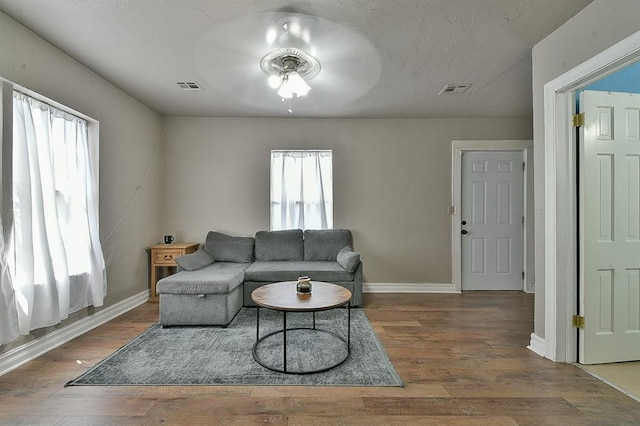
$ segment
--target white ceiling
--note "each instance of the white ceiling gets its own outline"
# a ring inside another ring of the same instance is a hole
[[[286,47],[267,40],[267,30],[290,16],[301,16],[308,25],[309,35],[304,47],[320,60],[321,72],[309,83],[313,90],[305,97],[293,101],[293,117],[338,117],[415,118],[458,117],[523,117],[532,115],[531,72],[531,47],[589,4],[593,0],[310,0],[306,1],[248,0],[0,0],[0,9],[57,47],[162,115],[236,117],[288,117],[287,107],[267,84],[267,77],[260,68],[260,59],[276,47]],[[472,85],[464,94],[438,95],[447,83]],[[175,84],[179,81],[197,81],[205,90],[197,92],[185,92]]]

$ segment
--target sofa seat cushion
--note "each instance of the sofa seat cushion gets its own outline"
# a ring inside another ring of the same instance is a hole
[[[312,281],[339,282],[354,280],[354,274],[348,272],[335,261],[272,261],[270,262],[255,262],[245,270],[245,281],[269,282],[288,281],[295,281],[301,276],[309,276]]]
[[[227,294],[243,283],[245,274],[243,273],[249,264],[243,264],[223,262],[216,262],[195,271],[182,271],[164,278],[158,281],[156,289],[158,294]]]

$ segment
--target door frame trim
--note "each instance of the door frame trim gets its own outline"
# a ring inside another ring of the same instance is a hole
[[[544,297],[545,303],[544,340],[546,348],[545,357],[558,362],[577,362],[577,337],[571,324],[571,316],[576,313],[578,284],[577,267],[576,191],[575,162],[575,135],[571,123],[571,117],[574,111],[576,90],[607,74],[611,73],[640,58],[640,30],[544,85],[544,264]]]
[[[451,204],[453,212],[449,211],[452,217],[451,224],[452,258],[452,281],[456,291],[462,291],[462,282],[461,240],[460,236],[461,228],[460,221],[454,218],[460,214],[462,203],[462,163],[461,158],[464,151],[523,151],[523,160],[525,164],[524,185],[523,191],[524,205],[523,211],[526,226],[523,236],[523,246],[525,279],[524,292],[534,292],[533,277],[533,219],[533,192],[533,169],[532,165],[533,157],[532,153],[533,145],[533,140],[452,140],[452,155]]]

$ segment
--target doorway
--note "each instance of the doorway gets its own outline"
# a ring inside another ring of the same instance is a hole
[[[533,217],[532,206],[532,140],[458,140],[452,142],[452,204],[449,208],[449,213],[452,217],[452,275],[455,290],[516,290],[533,292],[533,222],[527,219]],[[519,237],[512,238],[515,230],[519,230]],[[519,186],[520,191],[513,192],[513,185]],[[511,234],[500,234],[507,231]]]
[[[640,31],[545,85],[544,90],[545,106],[544,110],[545,136],[544,154],[545,158],[545,292],[545,357],[561,362],[576,362],[578,358],[578,334],[572,324],[572,318],[577,312],[578,300],[578,267],[579,261],[577,204],[576,191],[578,183],[576,167],[575,130],[571,124],[576,100],[576,91],[606,75],[610,75],[640,58]]]

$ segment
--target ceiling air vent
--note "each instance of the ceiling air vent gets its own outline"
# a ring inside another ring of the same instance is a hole
[[[438,95],[447,94],[461,94],[465,92],[471,85],[472,84],[447,84],[441,91]]]
[[[184,82],[177,82],[176,84],[182,89],[186,91],[199,91],[203,90],[201,86],[197,82],[193,81],[188,81]]]

